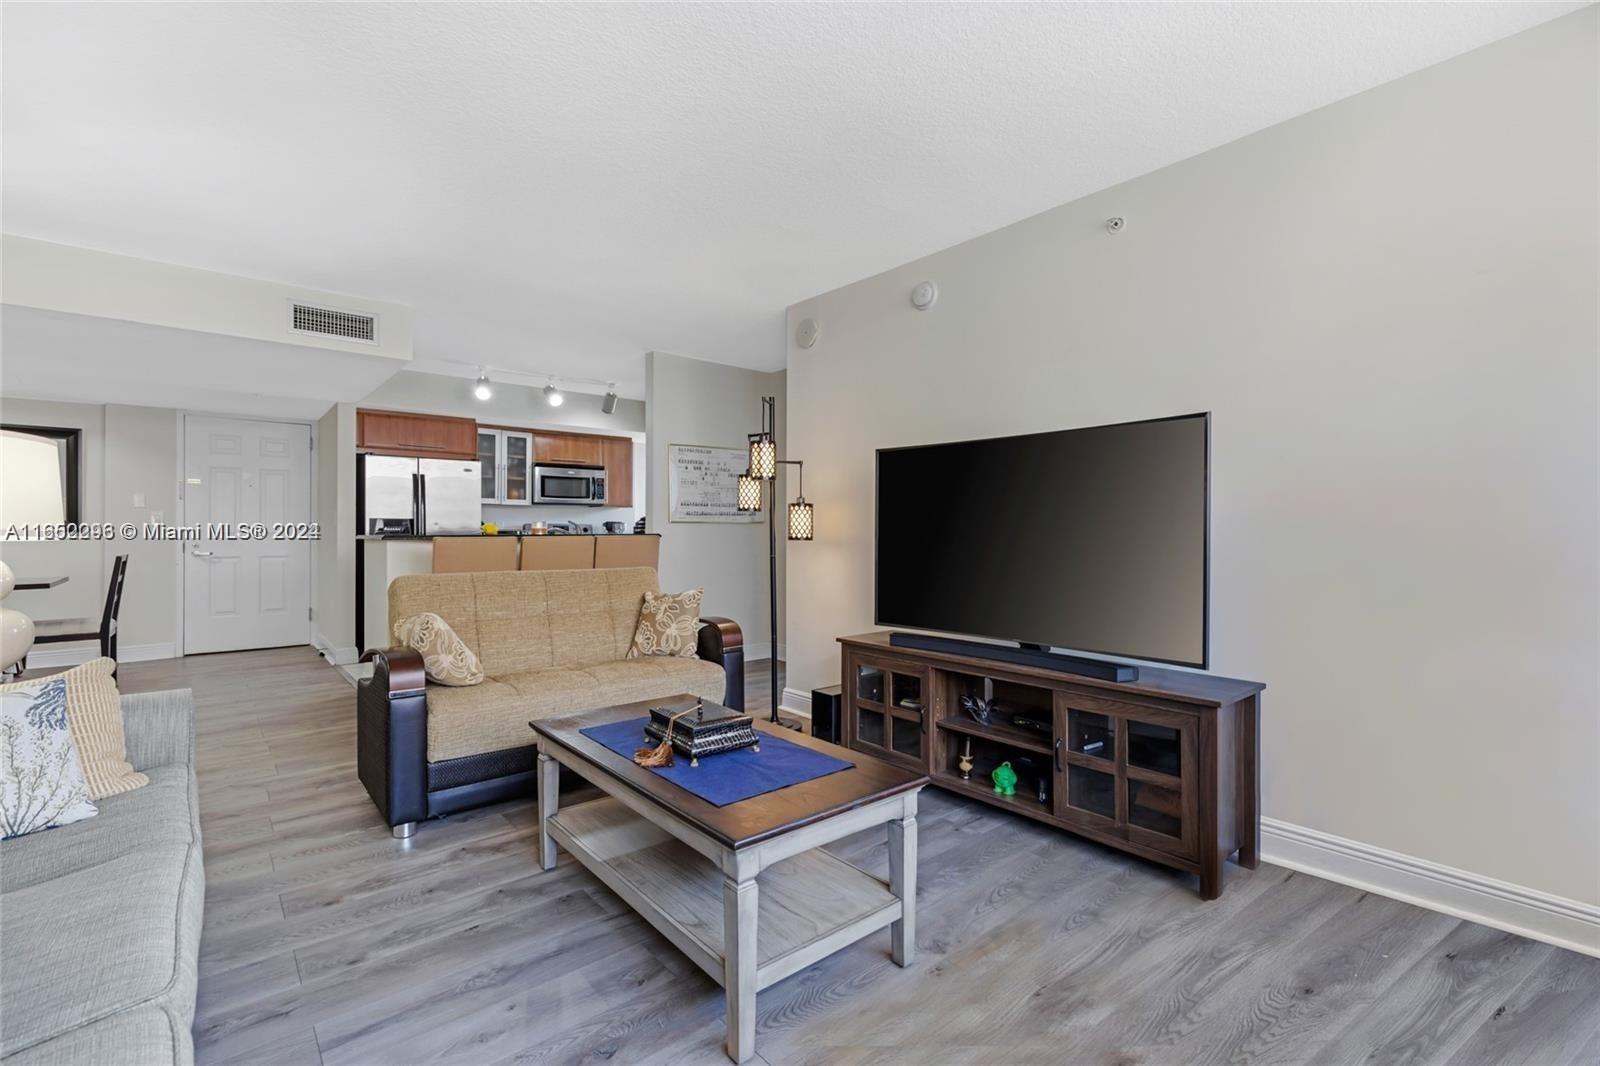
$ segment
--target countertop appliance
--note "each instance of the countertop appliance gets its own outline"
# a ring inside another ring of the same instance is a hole
[[[532,502],[603,506],[606,501],[606,472],[604,467],[535,465]]]
[[[362,534],[413,534],[420,535],[478,532],[481,524],[480,465],[476,460],[421,459],[367,454],[358,456],[358,521]]]

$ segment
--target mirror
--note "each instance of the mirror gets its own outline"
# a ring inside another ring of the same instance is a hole
[[[79,461],[81,434],[80,429],[0,424],[0,528],[27,525],[52,525],[80,522]]]

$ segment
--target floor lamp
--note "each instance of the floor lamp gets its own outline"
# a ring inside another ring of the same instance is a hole
[[[765,507],[768,513],[769,539],[769,608],[771,712],[769,721],[799,730],[799,723],[784,720],[779,716],[780,692],[778,680],[777,631],[776,530],[777,493],[776,478],[779,466],[794,465],[800,474],[797,499],[788,505],[786,534],[790,541],[808,541],[814,538],[813,506],[803,496],[803,461],[778,459],[775,435],[775,397],[762,397],[761,431],[748,435],[749,455],[748,470],[737,479],[737,507],[742,512],[759,512]]]

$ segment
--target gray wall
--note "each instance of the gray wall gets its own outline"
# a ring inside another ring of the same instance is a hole
[[[314,642],[337,662],[346,663],[354,661],[360,649],[356,648],[354,627],[355,581],[355,404],[336,404],[317,422],[316,465],[316,517],[322,537],[315,546],[316,586],[313,592],[314,617]]]
[[[792,688],[838,682],[837,635],[871,628],[873,450],[877,447],[1069,427],[1205,410],[1213,412],[1211,637],[1215,671],[1264,680],[1264,812],[1268,816],[1590,904],[1600,902],[1600,803],[1597,799],[1597,423],[1597,8],[1588,9],[1194,158],[790,308],[790,325],[814,315],[824,328],[815,349],[789,349],[790,448],[808,459],[807,489],[819,508],[819,541],[793,553],[788,645]],[[940,284],[940,301],[924,314],[909,307],[908,291],[925,277]],[[1109,236],[1103,221],[1125,215],[1126,230]]]
[[[29,614],[42,629],[90,630],[98,627],[113,557],[126,552],[130,558],[119,622],[119,646],[126,659],[172,654],[178,638],[176,632],[179,553],[175,543],[116,540],[110,541],[0,543],[0,554],[19,576],[66,575],[69,582],[54,589],[14,592],[5,604]],[[181,521],[177,498],[179,413],[167,408],[78,404],[5,397],[0,403],[0,422],[82,429],[80,463],[82,523],[134,523],[142,527],[158,511],[169,524]],[[32,659],[36,664],[74,646],[39,647]],[[144,495],[144,507],[134,507],[134,494]]]
[[[144,525],[156,511],[168,524],[177,524],[181,519],[177,480],[179,412],[165,408],[108,405],[105,409],[104,521]],[[124,551],[130,556],[119,618],[119,649],[126,658],[128,649],[135,646],[172,644],[175,653],[181,650],[177,625],[182,558],[180,546],[172,542],[139,541],[108,546],[106,572],[109,578],[111,557]],[[134,506],[135,493],[144,496],[144,507]]]
[[[650,531],[662,533],[660,576],[663,589],[677,591],[698,586],[705,587],[704,613],[734,618],[744,631],[748,659],[766,657],[770,644],[768,605],[769,556],[767,523],[675,523],[669,521],[669,446],[674,444],[745,448],[746,434],[759,429],[761,396],[774,395],[778,398],[780,457],[789,458],[784,422],[785,374],[759,372],[657,352],[647,354],[647,421],[648,519]],[[778,539],[780,607],[779,644],[783,643],[782,596],[786,548],[780,512]],[[794,495],[787,479],[780,480],[780,495]]]

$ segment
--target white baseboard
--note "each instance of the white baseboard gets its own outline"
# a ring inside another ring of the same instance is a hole
[[[373,663],[355,663],[353,664],[334,664],[334,668],[341,677],[354,687],[362,680],[371,676],[374,670]]]
[[[1600,958],[1600,907],[1498,880],[1275,819],[1261,819],[1262,860],[1279,865]]]
[[[781,689],[779,697],[779,710],[792,716],[799,716],[810,720],[810,701],[809,694],[785,687]],[[765,692],[768,679],[766,669],[751,670],[751,663],[766,658],[761,645],[753,646],[746,644],[745,649],[745,674],[747,689],[754,682],[761,686],[760,691]],[[780,661],[782,661],[782,644],[780,644]]]
[[[96,641],[51,646],[47,645],[36,645],[27,655],[28,670],[66,668],[99,658],[99,647]],[[118,648],[118,662],[133,662],[176,658],[178,653],[173,643],[122,645]]]
[[[339,666],[355,664],[360,659],[360,650],[353,646],[347,647],[338,647],[332,644],[320,630],[314,630],[311,636],[311,643],[332,665]]]
[[[781,699],[781,710],[807,719],[811,718],[811,697],[809,692],[786,687],[782,690]]]

